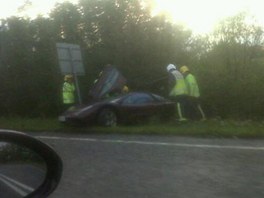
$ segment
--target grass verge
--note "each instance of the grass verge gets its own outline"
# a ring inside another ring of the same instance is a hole
[[[219,120],[211,120],[200,122],[190,122],[190,121],[182,123],[169,121],[169,122],[160,124],[152,123],[141,125],[125,126],[121,126],[109,128],[101,127],[68,127],[61,124],[57,121],[57,118],[36,118],[32,119],[24,118],[0,118],[0,127],[3,129],[8,129],[21,131],[26,132],[41,132],[45,131],[56,132],[87,133],[110,134],[146,134],[173,135],[184,136],[207,137],[214,137],[237,138],[264,138],[264,122],[248,121]]]

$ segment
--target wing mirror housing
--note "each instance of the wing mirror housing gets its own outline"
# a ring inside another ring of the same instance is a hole
[[[33,137],[21,132],[9,130],[4,130],[0,129],[0,190],[1,198],[19,197],[32,198],[44,198],[51,194],[57,187],[61,178],[63,165],[61,158],[51,147],[39,140]]]

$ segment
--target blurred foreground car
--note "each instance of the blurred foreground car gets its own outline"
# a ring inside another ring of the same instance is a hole
[[[52,148],[35,138],[19,132],[8,130],[0,130],[0,198],[20,198],[24,197],[29,198],[44,198],[49,196],[56,188],[60,180],[62,173],[62,160]]]
[[[127,94],[97,102],[91,103],[87,105],[81,106],[77,106],[70,109],[65,112],[59,117],[59,121],[63,123],[98,124],[104,126],[115,126],[120,123],[133,123],[137,121],[145,120],[153,117],[161,119],[166,119],[173,116],[175,107],[174,103],[158,95],[150,93],[140,92],[132,92]]]

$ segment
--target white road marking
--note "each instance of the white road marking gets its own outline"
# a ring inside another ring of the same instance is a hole
[[[113,139],[106,139],[86,138],[69,138],[61,137],[41,136],[36,136],[37,138],[44,139],[55,140],[74,141],[78,141],[97,142],[113,143],[130,144],[136,144],[145,145],[164,146],[172,146],[179,147],[198,148],[203,148],[222,149],[228,149],[247,150],[259,150],[264,151],[264,147],[252,146],[245,146],[225,145],[218,145],[198,144],[193,144],[181,143],[161,142],[138,141],[130,141],[118,139],[117,140]]]
[[[10,178],[2,174],[0,174],[0,181],[1,181],[16,192],[23,197],[29,194],[29,193],[34,191],[34,189],[13,179]],[[27,191],[29,192],[26,192]]]

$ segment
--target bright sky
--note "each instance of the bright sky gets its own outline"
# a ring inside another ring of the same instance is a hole
[[[225,17],[234,15],[241,11],[246,11],[255,16],[260,23],[264,25],[264,0],[152,0],[155,2],[153,14],[166,11],[170,15],[171,19],[175,22],[180,23],[191,29],[196,33],[206,33],[212,30],[215,24]],[[29,16],[35,16],[39,13],[46,13],[53,7],[56,2],[62,2],[66,0],[28,0],[32,2],[32,5],[27,14]],[[17,14],[18,7],[20,7],[27,0],[0,0],[2,3],[0,9],[0,18],[2,18],[13,15]],[[78,0],[67,0],[74,3],[78,2]]]
[[[263,12],[264,4],[264,0],[155,0],[157,8],[153,11],[156,13],[163,11],[168,12],[171,17],[173,21],[185,25],[196,33],[207,33],[213,30],[214,26],[221,20],[229,16],[232,16],[242,11],[245,11],[256,17],[257,21],[264,26],[264,10]]]

